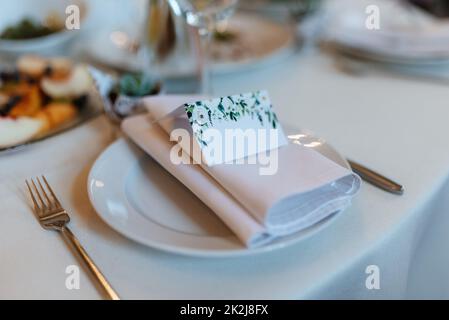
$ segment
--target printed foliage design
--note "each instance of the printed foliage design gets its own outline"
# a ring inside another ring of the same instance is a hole
[[[275,113],[273,112],[271,103],[265,91],[257,91],[255,92],[223,97],[215,99],[186,104],[184,105],[190,124],[199,143],[204,146],[208,144],[201,138],[206,129],[214,127],[214,124],[224,121],[231,121],[236,122],[243,117],[250,117],[252,120],[257,119],[262,127],[268,125],[275,129],[278,127],[278,120]]]

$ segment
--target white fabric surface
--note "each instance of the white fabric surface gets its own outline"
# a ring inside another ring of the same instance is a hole
[[[350,206],[352,198],[360,188],[360,178],[352,172],[329,160],[313,150],[293,143],[278,149],[277,164],[278,168],[275,174],[263,176],[259,174],[259,165],[246,163],[238,165],[228,164],[214,165],[174,164],[170,158],[171,150],[175,143],[170,141],[170,130],[176,127],[164,128],[157,124],[151,123],[150,118],[144,115],[127,119],[122,124],[123,131],[136,143],[193,192],[200,199],[204,202],[220,217],[245,245],[252,247],[264,245],[277,238],[305,229],[333,214],[341,212]],[[159,111],[164,110],[163,114],[169,114],[183,104],[196,99],[191,97],[167,95],[147,98],[145,102],[151,114],[152,106]],[[189,153],[183,153],[188,164]],[[215,195],[212,200],[211,193]],[[175,123],[180,124],[178,119]],[[187,118],[183,119],[187,123]]]
[[[79,299],[96,299],[101,298],[82,268],[80,290],[66,290],[66,266],[79,263],[57,234],[42,230],[33,216],[26,200],[25,178],[45,174],[71,214],[71,227],[89,253],[123,298],[153,299],[168,298],[246,299],[269,298],[449,298],[449,233],[449,151],[447,147],[449,108],[449,92],[446,86],[399,78],[379,73],[356,77],[338,72],[329,58],[313,52],[262,69],[214,79],[215,94],[222,94],[268,88],[281,118],[301,127],[311,129],[328,140],[342,153],[403,183],[407,191],[401,198],[364,184],[352,207],[343,213],[335,223],[307,240],[288,248],[258,256],[230,259],[198,259],[167,254],[136,244],[113,231],[100,220],[89,203],[86,190],[87,174],[95,159],[112,140],[110,128],[105,119],[100,118],[66,134],[9,155],[0,155],[0,298]],[[378,265],[380,272],[380,290],[369,290],[365,287],[366,269],[370,265]]]

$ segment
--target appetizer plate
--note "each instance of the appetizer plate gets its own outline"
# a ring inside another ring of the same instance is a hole
[[[105,150],[93,165],[88,178],[88,192],[90,200],[100,217],[110,226],[118,232],[131,239],[146,246],[173,253],[192,256],[207,257],[226,257],[252,255],[282,248],[305,239],[330,224],[339,214],[334,215],[307,229],[277,240],[265,246],[247,249],[215,214],[174,177],[149,156],[144,153],[133,144],[125,139],[119,139]],[[347,161],[324,140],[300,130],[287,130],[289,137],[308,147],[313,148],[328,158],[349,169]]]
[[[76,127],[89,120],[92,119],[102,113],[102,103],[96,92],[92,89],[88,96],[88,104],[79,111],[78,115],[71,120],[66,123],[61,125],[56,128],[46,132],[33,138],[29,140],[25,141],[12,145],[4,147],[0,146],[0,154],[8,153],[20,150],[27,146],[44,140],[54,136],[65,132]]]

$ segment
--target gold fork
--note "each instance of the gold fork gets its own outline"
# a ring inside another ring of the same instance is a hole
[[[42,227],[48,230],[54,230],[60,232],[73,246],[94,276],[105,291],[110,299],[115,300],[120,300],[118,295],[87,253],[75,236],[67,226],[68,222],[70,221],[70,217],[60,203],[52,189],[44,176],[41,177],[46,186],[46,190],[43,186],[38,176],[36,179],[39,189],[36,185],[35,181],[31,178],[31,185],[26,179],[26,184],[30,193],[30,195],[34,205],[34,209],[37,216]]]

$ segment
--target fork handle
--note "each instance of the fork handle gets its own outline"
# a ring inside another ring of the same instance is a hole
[[[69,228],[65,226],[66,227],[60,228],[61,232],[66,239],[71,243],[83,260],[89,269],[103,288],[107,294],[110,299],[115,300],[120,300],[119,296],[112,287],[96,265],[85,250],[74,234],[73,234]]]

